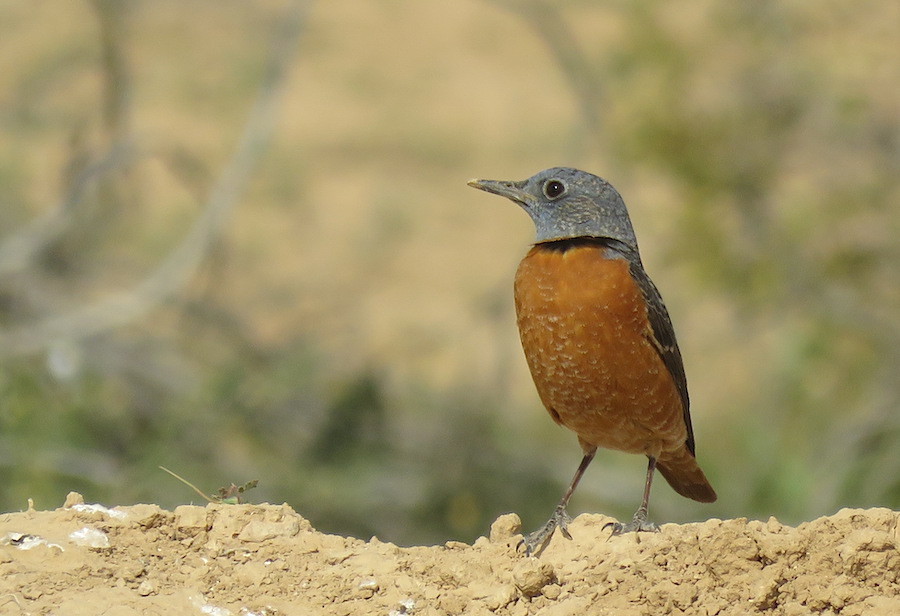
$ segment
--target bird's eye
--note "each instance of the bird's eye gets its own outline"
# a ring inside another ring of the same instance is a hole
[[[563,195],[566,191],[566,186],[560,180],[550,179],[543,184],[543,192],[548,199],[555,199]]]

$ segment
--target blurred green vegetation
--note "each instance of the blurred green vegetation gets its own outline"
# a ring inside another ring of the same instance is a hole
[[[794,523],[847,506],[900,506],[900,121],[900,52],[896,47],[896,5],[884,0],[853,5],[758,2],[462,2],[450,9],[438,2],[229,4],[100,1],[0,7],[0,257],[0,510],[59,506],[70,489],[107,504],[149,501],[168,507],[197,499],[189,489],[158,469],[163,464],[207,491],[259,478],[249,500],[286,501],[321,530],[412,543],[475,538],[502,512],[516,511],[535,528],[550,513],[581,456],[574,437],[556,429],[541,410],[518,350],[512,312],[511,277],[531,235],[524,217],[465,188],[469,176],[521,179],[552,165],[576,165],[611,179],[629,203],[649,268],[669,304],[686,358],[699,456],[721,497],[713,507],[686,502],[658,484],[650,516],[659,521],[770,514]],[[572,508],[629,516],[638,502],[645,463],[622,454],[600,453],[579,489]],[[254,101],[277,99],[279,112],[258,114],[275,128],[250,130],[265,147],[235,172],[228,162],[253,123]],[[216,210],[218,193],[235,197],[234,212]],[[122,296],[112,309],[80,311]]]

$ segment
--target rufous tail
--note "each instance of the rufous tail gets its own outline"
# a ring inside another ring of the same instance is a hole
[[[657,468],[673,489],[681,495],[699,502],[710,503],[716,501],[717,495],[693,455],[688,448],[684,447],[672,456],[657,461]]]

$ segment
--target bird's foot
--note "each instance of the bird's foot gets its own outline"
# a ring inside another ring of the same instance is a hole
[[[610,522],[604,525],[604,529],[608,528],[612,528],[612,536],[620,535],[631,532],[659,532],[657,525],[647,520],[647,510],[641,507],[634,515],[630,523],[625,524],[618,522]]]
[[[540,554],[549,542],[553,534],[554,530],[558,528],[563,536],[569,540],[573,539],[567,528],[571,519],[565,508],[560,506],[556,508],[553,514],[543,527],[523,538],[517,546],[517,550],[522,550],[523,548],[526,555],[531,556]]]

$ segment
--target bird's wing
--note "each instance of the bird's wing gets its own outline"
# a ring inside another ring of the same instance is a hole
[[[683,404],[683,415],[687,430],[687,447],[694,454],[695,446],[689,410],[689,400],[686,377],[681,353],[677,343],[671,320],[658,290],[645,271],[638,256],[625,254],[630,264],[630,273],[638,285],[646,301],[651,329],[647,337],[657,351],[675,382]]]

